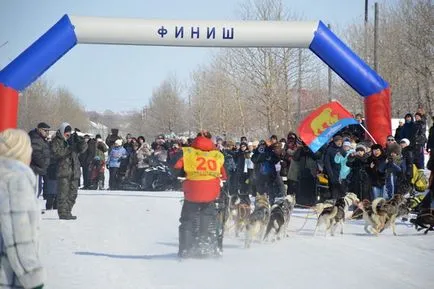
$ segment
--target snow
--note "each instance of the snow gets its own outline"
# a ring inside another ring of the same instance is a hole
[[[430,288],[434,283],[434,275],[432,269],[434,265],[434,232],[424,235],[406,224],[399,222],[397,226],[398,236],[393,236],[390,228],[378,237],[367,235],[363,229],[363,221],[346,221],[344,235],[325,238],[321,230],[316,237],[312,236],[316,218],[310,216],[303,228],[309,210],[296,209],[290,223],[290,238],[274,243],[254,243],[250,249],[244,249],[242,240],[229,236],[224,243],[224,256],[220,259],[178,261],[176,256],[178,243],[178,223],[181,206],[182,193],[176,192],[80,191],[73,213],[79,217],[76,221],[58,220],[56,211],[48,211],[42,216],[41,235],[41,258],[47,270],[46,288],[71,289],[75,288],[164,289],[224,289],[235,288],[264,289],[319,288],[323,289],[356,288]]]

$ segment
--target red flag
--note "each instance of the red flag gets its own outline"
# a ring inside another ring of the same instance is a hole
[[[343,128],[351,124],[358,124],[357,120],[354,119],[351,113],[344,108],[338,101],[334,101],[321,106],[304,119],[298,128],[298,133],[300,137],[311,149],[314,152],[318,151],[324,144],[328,142],[331,137]]]

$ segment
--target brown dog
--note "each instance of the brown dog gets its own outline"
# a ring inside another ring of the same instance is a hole
[[[401,194],[396,194],[391,200],[387,201],[382,198],[377,198],[373,203],[372,209],[374,213],[378,215],[387,218],[383,228],[379,231],[381,232],[388,227],[392,227],[393,234],[396,236],[396,230],[395,225],[399,212],[399,207],[407,201]],[[375,201],[375,206],[374,204]]]
[[[239,233],[243,231],[245,228],[248,222],[251,212],[251,206],[248,204],[244,203],[240,203],[236,205],[236,215],[234,216],[235,228],[235,236],[239,238]]]
[[[377,237],[379,233],[384,227],[386,222],[386,216],[377,214],[374,212],[373,207],[377,207],[379,202],[382,200],[378,197],[375,201],[374,199],[372,205],[370,201],[366,199],[361,202],[358,204],[358,208],[363,212],[363,219],[364,219],[366,223],[364,227],[364,230],[368,233],[375,234]],[[369,230],[369,226],[371,226],[371,230]]]

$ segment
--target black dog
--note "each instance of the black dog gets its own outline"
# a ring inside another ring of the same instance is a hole
[[[264,236],[264,240],[266,240],[271,232],[274,232],[272,241],[279,240],[287,236],[287,231],[288,225],[294,206],[294,199],[290,194],[284,198],[278,199],[277,198],[275,204],[271,207],[270,219],[267,225],[266,231]]]
[[[425,234],[427,234],[429,230],[430,231],[434,231],[434,216],[432,211],[430,210],[424,210],[418,215],[416,219],[411,219],[410,222],[415,225],[415,230],[420,231],[424,229],[426,229],[424,233]]]

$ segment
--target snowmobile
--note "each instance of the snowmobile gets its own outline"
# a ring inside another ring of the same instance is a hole
[[[141,189],[147,191],[157,191],[174,190],[178,190],[181,188],[181,184],[178,178],[166,164],[160,161],[153,157],[150,161],[150,167],[146,168],[142,178]]]

